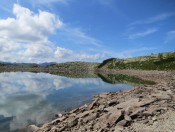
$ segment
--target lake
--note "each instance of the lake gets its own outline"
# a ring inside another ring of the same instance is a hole
[[[101,79],[100,77],[96,76],[85,78],[72,78],[46,73],[19,72],[5,72],[0,74],[0,132],[6,132],[13,131],[13,132],[30,124],[41,124],[52,119],[56,113],[70,110],[77,107],[82,105],[91,101],[93,97],[93,95],[104,92],[109,92],[129,89],[134,86],[131,84],[123,84],[121,80],[117,83],[113,84],[110,84],[110,81],[106,82],[104,78]]]

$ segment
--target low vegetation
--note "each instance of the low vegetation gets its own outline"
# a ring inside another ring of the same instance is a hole
[[[51,68],[58,68],[73,69],[93,69],[98,67],[99,63],[89,62],[67,62],[65,63],[61,63],[55,64],[48,66]]]
[[[175,52],[169,52],[167,53],[152,54],[152,55],[138,57],[125,59],[117,59],[111,58],[113,59],[108,59],[102,62],[98,67],[99,68],[116,69],[133,69],[150,70],[175,70]]]

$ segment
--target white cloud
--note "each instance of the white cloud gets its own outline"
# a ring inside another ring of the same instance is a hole
[[[164,42],[167,43],[172,41],[175,40],[175,30],[171,30],[173,31],[170,31],[166,33],[166,37]]]
[[[78,28],[72,28],[67,26],[55,15],[51,13],[44,11],[39,10],[37,14],[33,12],[27,8],[23,7],[18,4],[14,4],[13,9],[14,18],[0,19],[0,61],[21,62],[37,62],[35,63],[53,61],[60,62],[64,59],[73,61],[79,58],[79,60],[84,60],[88,59],[90,61],[91,57],[93,60],[101,58],[99,57],[101,56],[96,54],[92,55],[84,53],[83,54],[67,49],[62,48],[58,48],[47,38],[51,35],[55,33],[55,31],[59,29],[64,35],[68,39],[72,39],[72,41],[75,41],[80,44],[90,44],[94,46],[101,46],[99,41],[92,37],[90,37]],[[74,54],[73,56],[70,54]],[[65,58],[62,57],[69,57]]]
[[[37,14],[35,14],[28,9],[20,6],[21,5],[14,4],[13,8],[13,12],[16,17],[17,18],[13,18],[1,19],[0,22],[0,36],[3,36],[3,38],[16,40],[18,42],[24,42],[43,41],[47,41],[47,35],[54,33],[54,31],[62,26],[62,22],[54,15],[48,12],[43,11],[39,11],[39,13]]]
[[[170,12],[168,13],[164,13],[157,15],[153,17],[148,18],[144,20],[142,20],[136,21],[130,24],[130,26],[141,24],[148,24],[160,21],[162,21],[170,17],[175,16],[175,12]]]
[[[79,28],[74,28],[64,25],[65,26],[61,29],[63,37],[64,36],[66,36],[66,38],[76,43],[84,45],[91,45],[99,47],[103,47],[102,43],[101,45],[102,42],[98,40],[97,39],[92,37],[88,35]]]
[[[158,29],[156,28],[152,28],[148,29],[144,31],[130,34],[128,37],[130,39],[134,39],[142,37],[144,37],[158,31]]]
[[[35,62],[37,57],[43,61],[43,55],[46,55],[51,56],[47,53],[51,53],[53,49],[49,42],[48,37],[49,35],[54,33],[56,29],[61,28],[63,24],[61,20],[56,16],[55,15],[48,12],[43,11],[39,11],[38,15],[33,13],[33,12],[26,8],[22,7],[18,4],[14,4],[13,8],[13,12],[16,17],[14,18],[0,19],[0,47],[1,45],[0,52],[0,60],[5,61],[9,60],[7,61],[29,62],[35,60]]]
[[[104,58],[104,54],[92,54],[94,55],[83,53],[77,52],[67,49],[59,47],[57,47],[57,50],[55,52],[55,58],[67,58],[64,60],[71,60],[73,59],[79,61],[83,60],[94,61],[99,60]]]
[[[67,3],[71,0],[29,0],[36,4],[51,4],[58,3],[65,4],[69,4]]]

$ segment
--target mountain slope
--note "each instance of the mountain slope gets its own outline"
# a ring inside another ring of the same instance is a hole
[[[137,57],[125,59],[121,59],[113,58],[105,60],[98,66],[98,68],[107,69],[133,69],[150,70],[175,70],[175,52],[167,52],[165,53],[154,54],[150,55]]]

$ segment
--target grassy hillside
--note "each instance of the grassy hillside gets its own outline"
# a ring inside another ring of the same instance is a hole
[[[65,63],[61,63],[55,64],[48,66],[51,68],[59,68],[62,69],[60,68],[71,69],[93,69],[98,67],[99,63],[87,62],[67,62]]]
[[[114,58],[108,59],[102,62],[98,67],[99,68],[116,69],[133,69],[150,70],[175,70],[175,52],[166,52],[168,53],[163,53],[155,54],[144,56],[137,57],[125,59],[116,59]]]

